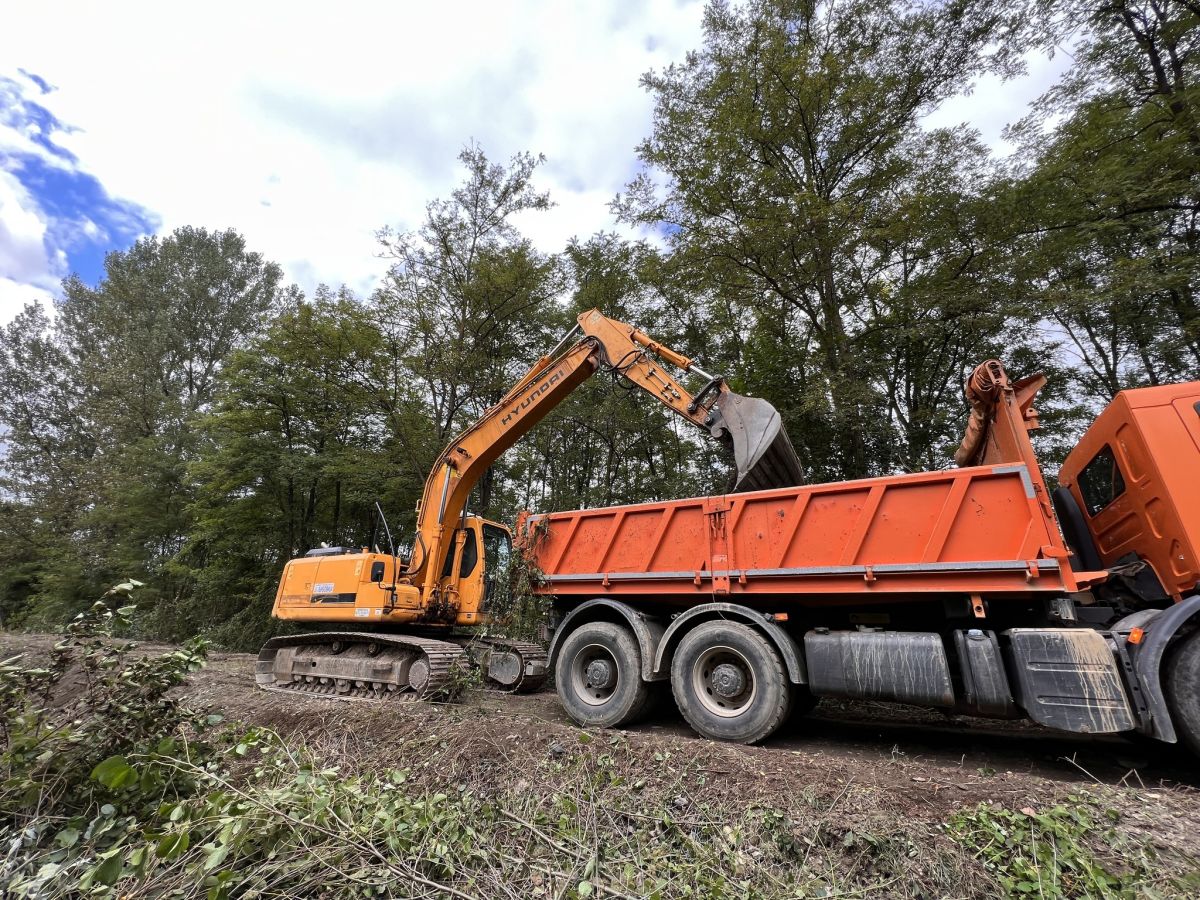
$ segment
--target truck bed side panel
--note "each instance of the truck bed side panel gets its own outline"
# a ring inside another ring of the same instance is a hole
[[[546,575],[551,593],[596,596],[642,595],[692,597],[709,595],[973,592],[992,594],[1075,589],[1073,577],[1052,551],[1051,522],[1046,519],[1025,466],[984,466],[971,468],[757,492],[533,516],[530,520],[533,558]]]

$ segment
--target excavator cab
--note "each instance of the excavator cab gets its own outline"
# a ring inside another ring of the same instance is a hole
[[[441,587],[444,596],[452,597],[457,608],[456,623],[466,625],[479,623],[489,607],[503,598],[497,597],[504,584],[504,577],[511,554],[512,541],[510,531],[502,525],[473,515],[466,515],[455,532],[442,571]]]

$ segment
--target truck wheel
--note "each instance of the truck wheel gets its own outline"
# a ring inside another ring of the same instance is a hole
[[[1180,737],[1194,753],[1200,755],[1200,630],[1187,636],[1176,646],[1166,662],[1164,685],[1166,696],[1176,729]]]
[[[687,722],[700,734],[709,738],[750,744],[763,740],[775,732],[787,716],[792,703],[793,691],[779,654],[763,636],[746,625],[725,621],[703,623],[684,636],[672,660],[671,683],[676,703]]]
[[[561,702],[569,717],[583,727],[617,727],[634,722],[649,709],[650,686],[640,678],[640,653],[636,640],[628,629],[606,622],[592,622],[582,625],[566,637],[558,653],[555,669],[556,688]]]

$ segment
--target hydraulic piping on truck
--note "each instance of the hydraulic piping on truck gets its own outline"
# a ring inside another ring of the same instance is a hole
[[[508,529],[466,512],[471,492],[488,467],[586,379],[603,368],[627,380],[729,446],[734,460],[734,492],[801,484],[802,469],[776,409],[767,402],[731,392],[724,379],[702,370],[695,361],[657,342],[638,329],[591,310],[580,315],[574,328],[546,355],[539,359],[499,402],[449,444],[433,464],[417,507],[416,535],[409,558],[342,547],[315,549],[285,565],[273,608],[275,618],[311,624],[351,626],[353,631],[321,632],[271,639],[260,651],[256,679],[262,688],[361,698],[434,696],[452,690],[469,651],[489,682],[512,690],[536,690],[548,676],[546,653],[536,644],[455,632],[486,623],[486,601],[498,590],[497,571],[512,550]],[[702,388],[693,395],[665,368],[664,363],[706,380]]]

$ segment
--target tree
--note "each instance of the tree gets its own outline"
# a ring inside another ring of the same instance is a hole
[[[185,594],[189,584],[175,580],[168,565],[189,532],[192,488],[185,471],[198,450],[193,421],[207,409],[224,359],[258,332],[280,295],[280,269],[247,249],[237,233],[182,228],[165,238],[148,237],[106,257],[104,276],[93,289],[74,276],[65,281],[55,320],[29,308],[7,331],[0,378],[12,400],[0,410],[0,424],[9,431],[9,452],[2,464],[5,489],[33,510],[48,543],[33,568],[31,596],[47,609],[72,610],[100,592],[101,585],[132,576],[149,582],[160,596]]]
[[[417,385],[434,426],[425,440],[408,446],[413,470],[424,473],[450,439],[498,401],[529,364],[551,346],[565,319],[552,302],[562,286],[557,259],[538,252],[511,222],[520,213],[547,209],[551,205],[548,196],[533,189],[532,176],[541,159],[526,153],[515,155],[506,168],[490,162],[480,147],[471,144],[458,155],[467,172],[464,182],[448,198],[429,203],[423,225],[413,233],[380,232],[380,241],[392,264],[373,300],[394,366],[392,395],[400,401]],[[481,480],[476,511],[486,515],[493,507],[495,467]],[[397,433],[403,435],[409,407],[399,401],[391,411]]]
[[[1029,294],[1028,315],[1061,335],[1070,352],[1080,395],[1101,401],[1125,388],[1197,377],[1200,372],[1200,303],[1197,298],[1200,227],[1200,137],[1197,77],[1200,8],[1185,0],[1109,0],[1078,5],[1059,4],[1053,35],[1075,34],[1074,64],[1062,81],[1035,103],[1032,112],[1012,130],[1023,151],[1015,157],[1005,198],[1014,215],[1011,268]]]
[[[816,478],[863,476],[927,457],[933,436],[909,429],[913,446],[897,457],[894,418],[909,401],[892,395],[897,377],[882,378],[871,331],[917,297],[909,288],[935,269],[944,289],[959,275],[970,277],[979,263],[969,234],[948,241],[952,223],[942,223],[940,246],[926,240],[923,249],[896,240],[896,219],[917,209],[925,219],[955,212],[959,199],[913,194],[931,155],[970,150],[970,135],[926,135],[920,119],[981,71],[1010,71],[1015,47],[1009,14],[994,4],[959,2],[928,4],[756,0],[742,7],[714,1],[705,12],[705,45],[680,64],[642,79],[655,101],[653,134],[638,149],[643,162],[667,176],[664,192],[649,172],[636,179],[615,206],[623,219],[664,230],[680,292],[705,301],[709,337],[735,378],[771,397],[792,398],[784,412],[802,454]],[[957,332],[952,342],[973,351],[987,333],[976,317],[943,316],[924,324]],[[952,371],[963,353],[957,351],[941,370]]]
[[[343,288],[335,293],[322,286],[311,301],[294,299],[251,346],[231,354],[222,372],[214,408],[201,422],[204,453],[189,467],[189,476],[199,487],[194,507],[195,525],[177,562],[197,584],[195,598],[160,610],[158,629],[178,638],[219,623],[224,641],[250,647],[260,641],[283,562],[323,543],[365,546],[371,539],[374,502],[382,497],[393,467],[386,453],[386,419],[379,389],[382,339],[368,311]],[[419,483],[405,485],[411,495]]]

